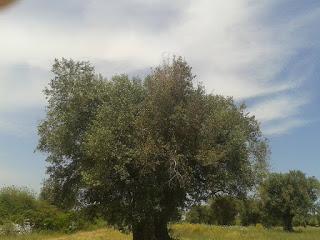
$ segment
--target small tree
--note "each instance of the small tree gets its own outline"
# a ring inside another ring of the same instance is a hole
[[[213,199],[210,205],[210,208],[213,215],[214,222],[219,225],[234,225],[235,223],[235,219],[238,213],[238,201],[235,199],[231,197],[227,196],[220,196]]]
[[[211,209],[210,206],[206,205],[195,205],[197,206],[193,206],[187,213],[186,216],[186,220],[187,222],[195,224],[196,223],[210,224],[214,224],[214,217]]]
[[[313,177],[306,177],[305,174],[299,171],[292,171],[284,174],[280,173],[275,173],[271,174],[261,187],[261,195],[263,207],[266,215],[277,220],[281,220],[285,231],[293,231],[293,218],[296,216],[306,216],[312,209],[318,197],[319,191],[319,182]]]
[[[241,200],[239,205],[240,220],[242,225],[246,226],[251,225],[256,225],[257,223],[261,223],[262,219],[262,216],[261,203],[259,200],[253,197],[248,197],[248,198]]]
[[[204,201],[218,193],[224,192],[233,195],[244,194],[254,186],[262,169],[264,169],[267,153],[266,143],[260,131],[258,122],[246,112],[244,105],[239,106],[230,98],[205,93],[204,88],[193,83],[194,76],[189,65],[181,58],[176,58],[156,68],[144,80],[130,79],[125,75],[115,76],[108,81],[95,74],[93,67],[89,63],[64,60],[56,61],[53,67],[54,78],[45,92],[48,102],[47,115],[38,128],[40,139],[38,149],[48,154],[48,172],[50,177],[47,181],[45,195],[57,204],[70,208],[79,203],[98,207],[111,223],[128,226],[132,229],[134,240],[169,240],[167,224],[187,204]]]

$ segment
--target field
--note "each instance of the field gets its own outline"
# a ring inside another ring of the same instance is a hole
[[[171,225],[171,230],[176,239],[187,240],[270,240],[316,240],[320,239],[320,228],[299,228],[293,233],[286,233],[279,229],[266,230],[261,227],[227,227],[186,224]],[[131,236],[119,232],[110,228],[100,229],[95,231],[81,232],[69,235],[49,234],[51,235],[41,234],[35,234],[23,236],[0,237],[0,240],[88,240],[86,239],[95,240],[130,240]]]

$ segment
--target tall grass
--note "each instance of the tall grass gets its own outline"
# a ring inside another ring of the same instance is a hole
[[[172,231],[174,236],[179,239],[186,240],[252,240],[320,240],[320,229],[316,228],[300,229],[296,229],[296,232],[290,233],[284,232],[281,228],[275,229],[265,229],[261,226],[253,227],[247,227],[233,226],[231,227],[213,226],[197,224],[177,224],[171,226]]]
[[[271,229],[265,229],[261,226],[253,227],[241,227],[237,226],[229,227],[214,226],[195,224],[175,224],[171,226],[171,231],[175,238],[182,240],[320,240],[320,228],[302,228],[296,229],[296,232],[290,233],[283,232],[281,228]],[[128,240],[132,239],[131,235],[127,235],[110,228],[104,228],[99,230],[77,233],[68,235],[54,234],[34,234],[22,236],[0,236],[0,240]]]

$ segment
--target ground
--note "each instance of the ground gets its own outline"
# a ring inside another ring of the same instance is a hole
[[[280,228],[269,230],[264,229],[260,226],[256,227],[237,227],[239,226],[229,227],[212,226],[192,224],[177,224],[171,226],[172,232],[175,238],[182,240],[270,240],[320,240],[320,228],[299,228],[293,233],[285,233]],[[110,228],[103,229],[100,229],[95,231],[81,232],[69,235],[57,234],[37,234],[22,236],[0,237],[0,240],[89,240],[130,240],[132,239],[130,235],[123,234]]]

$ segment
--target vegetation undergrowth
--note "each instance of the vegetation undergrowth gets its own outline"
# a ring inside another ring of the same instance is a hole
[[[280,228],[265,229],[260,225],[248,227],[236,226],[216,226],[197,224],[176,224],[171,226],[173,234],[176,239],[187,240],[249,240],[270,240],[268,239],[277,240],[314,240],[319,239],[320,235],[320,229],[311,227],[305,228],[297,228],[295,232],[291,233],[285,232]]]
[[[247,227],[235,226],[218,226],[199,224],[190,224],[185,223],[181,224],[174,224],[170,226],[173,237],[179,240],[270,240],[268,239],[277,240],[318,240],[320,236],[320,228],[311,227],[305,228],[296,228],[294,233],[283,232],[281,228],[276,228],[268,229],[264,228],[260,225]],[[0,236],[0,240],[11,240],[15,239],[20,240],[41,240],[45,239],[50,240],[88,240],[86,239],[95,240],[131,240],[133,236],[125,234],[111,228],[102,228],[94,231],[83,231],[72,234],[33,234],[18,236]]]

